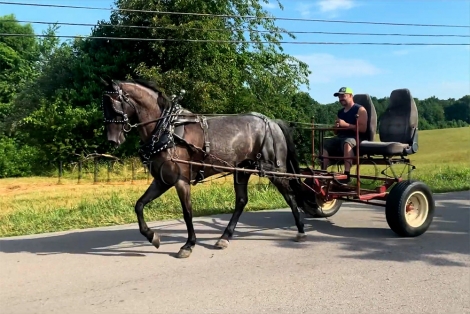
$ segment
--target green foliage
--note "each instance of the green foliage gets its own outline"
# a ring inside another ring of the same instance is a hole
[[[4,121],[6,117],[12,113],[12,103],[15,96],[25,85],[32,77],[34,72],[34,62],[38,60],[39,54],[39,45],[34,36],[34,31],[31,25],[21,25],[17,23],[14,15],[7,15],[0,18],[0,33],[15,33],[28,35],[32,36],[16,37],[0,37],[0,123]]]
[[[32,26],[19,24],[13,15],[0,16],[0,32],[28,34],[28,37],[0,37],[0,144],[3,150],[1,176],[11,176],[36,174],[52,162],[76,160],[80,156],[95,152],[109,152],[110,148],[105,139],[100,107],[102,87],[99,78],[107,76],[118,79],[141,77],[153,80],[169,94],[177,93],[181,89],[188,91],[182,105],[197,113],[236,113],[252,111],[261,112],[271,117],[304,123],[294,135],[302,158],[309,161],[311,148],[311,131],[308,125],[314,116],[315,123],[332,124],[340,105],[336,103],[321,105],[299,89],[302,84],[308,85],[309,70],[306,64],[283,52],[279,41],[283,39],[284,30],[275,25],[275,20],[264,18],[271,16],[260,5],[268,0],[223,0],[217,1],[185,0],[150,1],[146,0],[116,0],[116,7],[126,9],[202,13],[222,15],[254,16],[258,18],[223,18],[219,17],[145,13],[128,11],[112,11],[108,21],[99,21],[90,34],[94,36],[130,38],[130,37],[167,39],[162,41],[139,41],[96,39],[81,39],[61,43],[55,35],[58,28],[53,24],[43,33],[51,36],[40,38],[35,37]],[[420,129],[427,129],[466,126],[470,123],[470,94],[460,99],[441,100],[434,97],[417,101],[420,118]],[[139,138],[132,132],[124,146],[112,153],[121,158],[135,156]],[[382,114],[387,104],[387,98],[373,98],[378,114]],[[137,24],[146,28],[129,27]]]
[[[453,99],[441,100],[436,97],[432,97],[422,100],[414,98],[418,109],[419,121],[419,129],[422,130],[461,127],[466,126],[470,124],[470,95],[467,95],[457,100]],[[385,97],[380,99],[373,97],[372,98],[379,118],[381,116],[387,107],[389,98]]]
[[[35,133],[34,138],[29,139],[35,146],[47,151],[51,161],[70,159],[70,154],[78,154],[76,147],[84,147],[89,148],[87,141],[82,135],[90,132],[89,127],[95,113],[94,111],[88,111],[82,107],[73,107],[66,92],[60,92],[52,102],[48,102],[42,101],[38,109],[22,120],[22,130],[30,134]],[[93,138],[99,132],[95,129],[95,134],[90,134]]]
[[[21,177],[30,176],[36,174],[41,174],[45,168],[41,162],[43,157],[38,152],[38,150],[31,146],[19,145],[14,139],[3,137],[5,138],[0,138],[0,178],[17,177]]]

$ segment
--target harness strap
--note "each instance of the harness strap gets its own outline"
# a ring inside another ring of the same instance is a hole
[[[201,116],[201,120],[202,119],[200,123],[203,130],[204,138],[204,145],[205,151],[208,155],[210,152],[210,144],[208,130],[207,118],[205,116]]]
[[[153,154],[160,152],[174,146],[174,132],[172,127],[174,121],[177,117],[177,112],[181,109],[179,105],[173,105],[169,108],[165,108],[160,116],[164,117],[158,121],[155,127],[149,142],[145,143],[141,143],[141,145],[139,149],[139,153],[141,157],[141,161],[145,164],[148,163]]]
[[[260,152],[256,155],[256,159],[257,167],[260,172],[260,176],[264,176],[264,170],[263,172],[261,161],[262,153],[261,153],[265,145],[266,140],[268,133],[268,129],[270,134],[273,141],[274,158],[276,162],[275,164],[277,168],[278,167],[280,166],[279,160],[277,160],[277,148],[276,141],[274,140],[272,127],[268,118],[264,116],[261,117],[265,124],[265,132],[260,148]]]

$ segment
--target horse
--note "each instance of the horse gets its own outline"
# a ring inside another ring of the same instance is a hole
[[[238,221],[248,201],[247,190],[249,179],[253,172],[246,172],[239,169],[249,169],[268,173],[273,170],[291,174],[300,173],[294,142],[287,123],[279,119],[271,119],[257,112],[251,112],[242,114],[212,115],[195,114],[181,106],[179,102],[183,96],[171,99],[154,83],[143,79],[126,80],[100,79],[105,86],[102,97],[102,108],[107,139],[116,149],[126,141],[125,133],[137,127],[140,138],[140,147],[138,151],[141,160],[152,176],[152,183],[136,202],[134,207],[140,233],[158,250],[161,243],[159,234],[148,227],[144,217],[144,207],[174,186],[180,201],[187,230],[187,240],[177,254],[177,258],[186,258],[190,256],[196,244],[196,236],[192,219],[191,186],[222,171],[216,166],[225,166],[225,172],[234,176],[235,206],[232,216],[223,233],[215,244],[216,249],[226,249],[231,241]],[[281,194],[291,209],[297,229],[297,234],[294,239],[298,242],[305,241],[306,235],[300,213],[303,203],[301,184],[297,177],[287,179],[280,176],[266,175]],[[202,161],[206,167],[191,164],[192,159]]]

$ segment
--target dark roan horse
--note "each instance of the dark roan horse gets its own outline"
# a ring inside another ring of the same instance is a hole
[[[272,120],[259,113],[224,115],[210,115],[194,114],[180,106],[178,99],[169,99],[154,83],[143,80],[119,81],[110,79],[102,80],[106,87],[103,94],[102,105],[108,141],[113,142],[117,147],[125,141],[125,133],[136,127],[140,135],[141,143],[139,154],[142,161],[148,168],[154,180],[135,204],[135,210],[141,234],[158,249],[160,245],[160,236],[149,228],[144,218],[144,206],[157,198],[174,186],[180,201],[188,234],[187,241],[176,255],[181,258],[189,257],[196,243],[196,236],[192,219],[191,184],[223,172],[233,174],[235,195],[235,208],[230,221],[215,247],[222,249],[227,248],[239,219],[248,201],[248,189],[249,178],[253,174],[230,168],[222,171],[215,166],[236,167],[266,171],[277,171],[281,173],[299,173],[299,164],[297,160],[294,143],[288,125],[280,120]],[[304,241],[306,236],[299,210],[302,206],[301,181],[297,178],[288,178],[280,176],[266,176],[283,196],[292,211],[297,229],[296,241]],[[205,167],[173,161],[174,158],[186,161],[204,162]]]

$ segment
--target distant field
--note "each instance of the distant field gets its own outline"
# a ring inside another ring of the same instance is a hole
[[[470,189],[470,127],[456,128],[435,130],[419,131],[419,149],[417,153],[409,157],[413,165],[418,168],[412,172],[412,178],[423,181],[431,187],[434,192],[442,192],[464,190]],[[373,175],[372,167],[368,166],[364,171]],[[403,171],[404,166],[398,166],[393,167],[399,172]],[[375,141],[379,141],[378,134]]]
[[[4,179],[0,180],[0,236],[7,236],[47,232],[89,227],[131,223],[135,223],[134,204],[148,186],[145,173],[135,173],[136,180],[107,184],[104,177],[101,183],[93,184],[91,173],[85,174],[82,183],[78,184],[75,176],[65,173],[59,186],[56,178],[34,178]],[[463,128],[423,131],[419,133],[419,152],[410,158],[417,167],[412,177],[423,181],[431,187],[434,192],[440,192],[470,189],[470,127]],[[234,205],[234,195],[231,176],[220,180],[192,187],[194,216],[231,212]],[[249,202],[246,210],[256,210],[286,207],[286,203],[278,192],[268,186],[266,180],[254,176],[249,191]],[[173,219],[181,217],[180,203],[173,188],[171,190],[147,206],[145,211],[146,219],[151,220]],[[397,171],[401,172],[402,168],[396,167]]]

